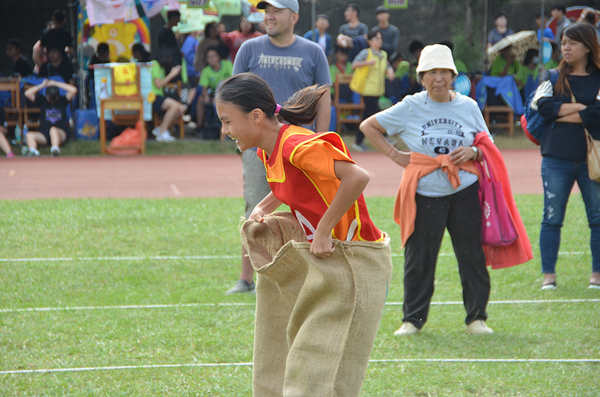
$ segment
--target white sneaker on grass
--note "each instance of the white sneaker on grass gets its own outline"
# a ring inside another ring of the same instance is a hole
[[[172,142],[176,140],[173,136],[170,135],[168,131],[165,131],[156,137],[156,141],[161,142]]]
[[[160,128],[161,127],[156,127],[152,130],[152,134],[157,137],[161,135],[162,131]]]
[[[228,291],[224,294],[229,295],[237,293],[255,293],[255,282],[249,283],[245,280],[239,279],[232,288],[228,290]]]
[[[492,329],[487,326],[483,320],[476,320],[471,323],[472,324],[467,325],[466,330],[467,334],[474,335],[487,335],[495,333]]]
[[[394,333],[395,336],[410,336],[414,335],[419,332],[419,329],[409,322],[404,322],[400,328],[395,332]]]

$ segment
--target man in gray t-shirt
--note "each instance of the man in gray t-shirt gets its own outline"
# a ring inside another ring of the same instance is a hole
[[[294,27],[298,20],[299,5],[297,0],[263,0],[257,4],[257,8],[265,10],[264,22],[267,34],[244,42],[236,55],[233,72],[234,75],[246,72],[254,73],[264,79],[272,90],[278,104],[282,105],[297,91],[312,85],[331,85],[328,63],[323,50],[319,45],[294,34]],[[266,197],[271,191],[267,181],[265,167],[254,150],[246,150],[242,155],[244,185],[245,215],[247,220],[256,205]],[[248,257],[242,251],[242,272],[234,287],[227,291],[226,294],[254,291],[253,270]],[[317,115],[315,125],[317,132],[326,132],[329,128],[331,109],[331,97],[325,94],[317,105]]]
[[[348,23],[340,26],[339,30],[339,34],[341,34],[353,38],[358,36],[367,35],[369,31],[367,25],[359,21],[359,7],[355,4],[349,4],[346,9],[344,13],[345,18]]]

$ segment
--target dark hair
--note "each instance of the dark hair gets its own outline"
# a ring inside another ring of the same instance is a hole
[[[216,23],[215,22],[211,22],[205,25],[204,33],[204,37],[208,38],[210,36],[209,33],[210,30],[213,29],[215,30],[215,33],[218,33],[218,27]]]
[[[357,16],[359,15],[360,11],[359,6],[357,4],[353,3],[346,5],[346,9],[351,8],[355,11],[357,12]]]
[[[592,25],[585,23],[575,23],[568,26],[563,32],[563,37],[567,37],[570,39],[581,43],[590,50],[587,55],[587,59],[586,72],[591,73],[596,71],[600,71],[600,47],[598,43],[597,35],[596,31]],[[559,75],[556,85],[556,93],[566,94],[568,89],[570,91],[569,85],[567,77],[573,70],[573,66],[567,63],[564,57],[560,62],[558,67]]]
[[[349,52],[347,48],[340,46],[335,45],[334,48],[334,54],[337,53],[349,54]]]
[[[552,7],[551,11],[556,10],[560,11],[564,14],[566,14],[566,9],[565,5],[561,4],[558,4],[553,7]]]
[[[389,59],[389,62],[392,63],[396,62],[398,60],[403,60],[405,59],[404,55],[400,52],[395,52],[397,53],[392,54]]]
[[[536,49],[529,49],[526,53],[524,60],[523,65],[528,65],[539,53],[540,52]]]
[[[65,22],[66,18],[66,17],[65,13],[61,10],[60,9],[56,9],[53,13],[52,18],[55,21],[61,23],[61,24]]]
[[[383,35],[381,32],[378,28],[375,28],[368,32],[367,36],[367,40],[372,40],[377,34],[381,34],[381,35],[383,39]]]
[[[204,53],[205,57],[207,57],[209,51],[215,51],[220,58],[221,56],[220,52],[219,54],[219,49],[215,46],[210,46],[208,47],[207,47]]]
[[[409,48],[409,52],[413,53],[414,51],[422,49],[425,47],[423,43],[422,42],[418,40],[415,40],[411,42]]]
[[[51,104],[54,104],[58,99],[60,95],[60,92],[58,87],[54,86],[50,86],[46,88],[46,96],[48,100]]]
[[[494,19],[494,21],[501,17],[503,17],[507,19],[507,16],[505,14],[501,13],[500,13],[496,15]]]
[[[156,55],[156,60],[161,68],[163,68],[166,74],[168,74],[174,65],[175,55],[177,50],[173,48],[165,46],[161,46],[158,50],[157,57]]]
[[[22,44],[19,39],[14,38],[8,39],[5,43],[6,46],[10,45],[16,47],[20,52],[22,49]]]
[[[254,33],[256,30],[256,28],[254,24],[248,21],[246,17],[242,15],[239,20],[238,27],[239,32],[243,32],[242,31],[241,25],[244,20],[245,20],[250,23],[251,27],[251,33]]]
[[[96,53],[100,54],[104,53],[109,52],[109,45],[106,43],[99,43],[97,47]]]
[[[452,53],[453,51],[454,46],[452,42],[448,40],[449,41],[443,41],[439,43],[439,44],[447,46],[451,51]]]
[[[167,20],[170,21],[172,17],[173,18],[175,17],[180,18],[180,12],[176,10],[172,10],[167,12]]]
[[[596,16],[595,12],[589,12],[585,15],[584,20],[588,23],[595,25],[596,21]]]
[[[141,43],[136,43],[131,47],[132,52],[139,52],[143,55],[141,59],[137,59],[138,62],[150,62],[151,58],[150,54],[146,49]]]
[[[246,114],[258,108],[269,118],[274,118],[277,104],[271,90],[268,85],[263,79],[256,75],[251,73],[242,73],[231,77],[224,81],[218,89],[215,100],[230,103],[239,108],[242,112]],[[320,86],[314,85],[296,92],[290,99],[283,104],[278,114],[285,120],[294,125],[299,125],[311,123],[316,116],[318,103],[321,98],[324,94],[329,92],[330,88],[325,85]]]

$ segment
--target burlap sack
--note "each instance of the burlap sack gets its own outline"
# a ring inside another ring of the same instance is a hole
[[[359,396],[374,341],[382,314],[392,271],[389,239],[380,243],[335,241],[336,249],[330,258],[320,259],[310,253],[310,246],[301,227],[290,212],[279,212],[266,217],[264,222],[248,221],[242,226],[242,242],[246,248],[253,266],[257,272],[257,299],[255,329],[253,389],[254,397],[336,396],[341,397]]]

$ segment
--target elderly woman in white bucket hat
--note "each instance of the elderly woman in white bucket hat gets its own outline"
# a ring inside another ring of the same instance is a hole
[[[450,49],[443,45],[431,45],[423,48],[417,69],[418,79],[426,90],[406,97],[401,102],[365,120],[359,127],[376,148],[405,169],[393,218],[401,225],[402,244],[405,249],[403,323],[394,335],[405,336],[416,334],[426,322],[433,292],[436,262],[445,229],[449,231],[458,263],[466,312],[467,333],[480,335],[494,333],[486,324],[487,316],[486,309],[490,292],[490,280],[486,265],[486,257],[481,242],[481,209],[478,196],[478,173],[473,161],[482,159],[482,148],[473,145],[479,132],[489,137],[487,126],[475,101],[452,90],[452,83],[457,74]],[[409,148],[411,152],[399,152],[383,137],[386,132],[390,135],[398,134]]]

